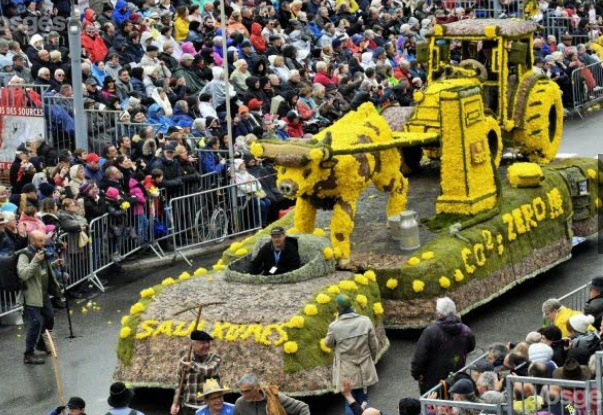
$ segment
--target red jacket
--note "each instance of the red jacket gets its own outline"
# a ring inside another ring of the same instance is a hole
[[[293,138],[299,138],[303,137],[304,133],[302,128],[302,124],[303,123],[299,122],[295,125],[291,122],[290,122],[286,116],[281,119],[287,123],[287,131],[290,137]]]
[[[95,38],[91,38],[88,34],[84,32],[81,36],[82,45],[86,50],[89,54],[90,60],[93,63],[104,60],[105,56],[107,55],[108,51],[107,47],[101,37],[97,35]]]
[[[321,84],[326,87],[329,83],[332,83],[337,85],[337,78],[338,77],[334,76],[330,78],[325,74],[321,72],[318,72],[315,76],[313,82]]]
[[[262,35],[261,36],[262,26],[258,23],[254,22],[251,27],[251,32],[250,41],[255,49],[259,54],[263,54],[267,49],[267,45],[266,41]]]

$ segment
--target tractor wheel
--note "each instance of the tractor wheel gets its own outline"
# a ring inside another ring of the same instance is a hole
[[[514,111],[523,111],[521,126],[514,131],[513,138],[514,143],[520,147],[520,152],[532,162],[547,164],[552,161],[557,153],[561,140],[563,125],[563,108],[560,89],[555,83],[549,80],[543,79],[536,82],[527,95],[527,99],[522,108],[518,107]]]
[[[484,122],[488,125],[487,140],[490,153],[496,167],[498,168],[500,164],[502,157],[503,149],[503,145],[502,134],[501,129],[498,123],[493,117],[487,116]]]
[[[402,157],[402,161],[401,172],[404,174],[409,174],[420,170],[420,163],[423,156],[423,149],[420,147],[405,147],[400,149]]]

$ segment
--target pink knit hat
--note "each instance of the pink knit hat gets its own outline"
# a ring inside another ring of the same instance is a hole
[[[117,200],[119,197],[119,192],[116,188],[112,187],[109,187],[106,192],[106,197],[113,200]]]

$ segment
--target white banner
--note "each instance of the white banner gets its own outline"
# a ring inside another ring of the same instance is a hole
[[[2,128],[0,138],[0,169],[8,169],[15,157],[15,153],[18,147],[23,143],[27,141],[31,141],[39,137],[43,137],[45,132],[44,121],[43,116],[21,116],[5,115],[0,117]]]

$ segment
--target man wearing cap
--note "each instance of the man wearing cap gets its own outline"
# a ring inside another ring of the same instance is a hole
[[[219,372],[221,363],[221,357],[214,353],[210,353],[211,343],[213,337],[204,331],[194,330],[190,335],[192,343],[193,353],[191,361],[186,361],[184,356],[180,361],[180,371],[185,371],[186,374],[183,392],[183,396],[176,396],[170,411],[170,415],[177,415],[182,407],[197,409],[204,404],[204,399],[203,386],[208,379],[220,380]]]
[[[378,342],[374,326],[369,317],[356,313],[352,307],[352,301],[346,294],[339,294],[336,299],[338,314],[336,320],[329,325],[328,332],[324,342],[327,347],[334,349],[333,376],[333,383],[336,389],[347,379],[352,380],[352,389],[351,393],[355,401],[360,404],[368,401],[367,388],[379,382],[375,365],[378,349]],[[345,415],[354,415],[350,405],[346,400],[345,409]]]
[[[100,167],[100,162],[101,158],[95,153],[89,153],[86,157],[86,164],[84,169],[85,179],[94,182],[99,187],[103,177],[103,173]]]
[[[594,327],[600,329],[603,316],[603,276],[595,276],[591,281],[589,285],[589,298],[586,303],[584,310],[584,315],[591,315],[595,317]]]
[[[82,398],[78,397],[71,397],[65,406],[59,406],[49,412],[48,415],[85,415],[86,403]],[[65,410],[66,409],[69,411],[65,412]]]
[[[174,72],[173,76],[177,78],[183,77],[185,78],[187,91],[190,95],[195,95],[199,93],[203,88],[207,82],[201,78],[196,69],[193,65],[194,60],[195,60],[194,56],[188,53],[183,53],[180,59],[180,63],[178,67]]]
[[[230,389],[221,387],[219,383],[214,379],[208,379],[203,385],[203,393],[202,393],[205,403],[196,413],[196,415],[233,415],[235,406],[232,404],[224,402],[224,394]]]
[[[16,193],[11,195],[9,201],[15,205],[19,207],[19,212],[21,212],[28,206],[38,207],[38,195],[37,190],[32,183],[26,183],[21,189],[21,193]]]
[[[454,383],[448,392],[451,394],[454,401],[463,401],[470,402],[479,403],[481,402],[477,397],[475,393],[475,388],[473,383],[470,379],[462,378]]]
[[[236,125],[235,136],[245,136],[252,133],[259,135],[261,135],[262,131],[262,126],[261,122],[257,120],[254,116],[250,114],[250,110],[248,106],[243,105],[238,108],[238,116],[235,120]]]
[[[159,51],[159,47],[154,45],[150,45],[146,47],[146,52],[141,59],[140,64],[141,67],[146,67],[159,68],[164,78],[169,79],[172,74],[163,61],[158,58]]]
[[[176,143],[170,141],[165,144],[162,155],[150,166],[150,170],[157,169],[161,170],[164,174],[164,178],[161,184],[161,188],[167,188],[168,196],[172,197],[177,194],[180,190],[183,178],[183,170],[181,164],[175,158],[175,153]]]
[[[25,66],[25,60],[24,56],[17,54],[12,56],[13,62],[13,70],[17,76],[23,79],[25,84],[29,84],[33,83],[33,77],[29,68]]]
[[[265,244],[259,251],[256,257],[251,261],[249,274],[276,275],[293,271],[301,267],[301,263],[298,250],[297,240],[291,237],[287,237],[285,230],[279,226],[275,226],[270,230],[271,242]]]

